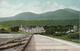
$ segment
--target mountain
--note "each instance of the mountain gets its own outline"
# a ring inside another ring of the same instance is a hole
[[[52,12],[45,13],[42,15],[40,16],[45,17],[49,19],[58,20],[64,20],[69,19],[67,20],[74,19],[78,19],[79,17],[79,11],[77,11],[70,9],[62,9]]]
[[[18,14],[12,17],[2,18],[0,18],[0,21],[4,21],[15,20],[78,20],[79,19],[80,11],[78,11],[66,8],[67,9],[62,9],[55,11],[45,13],[41,14],[37,14],[29,12],[26,12]]]

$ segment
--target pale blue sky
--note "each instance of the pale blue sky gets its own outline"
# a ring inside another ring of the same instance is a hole
[[[30,12],[39,13],[37,14],[46,12],[50,11],[54,11],[60,9],[69,8],[77,10],[80,10],[80,0],[0,0],[0,17],[2,17],[13,16],[22,12]]]

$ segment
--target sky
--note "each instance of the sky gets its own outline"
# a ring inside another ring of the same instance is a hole
[[[0,0],[0,18],[4,17],[8,17],[13,16],[20,13],[25,12],[31,12],[39,14],[42,13],[49,12],[50,11],[54,11],[60,9],[69,8],[73,9],[78,10],[80,11],[80,0]]]

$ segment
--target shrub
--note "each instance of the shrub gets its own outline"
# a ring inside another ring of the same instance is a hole
[[[79,39],[79,35],[80,37],[79,33],[71,33],[67,35],[69,37],[67,38],[74,39]]]

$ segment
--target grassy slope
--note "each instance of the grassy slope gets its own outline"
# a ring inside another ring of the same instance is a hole
[[[19,24],[28,25],[61,25],[72,24],[74,25],[78,24],[78,20],[26,20],[28,21],[24,20],[12,20],[10,21],[0,22],[0,25],[21,25]]]

